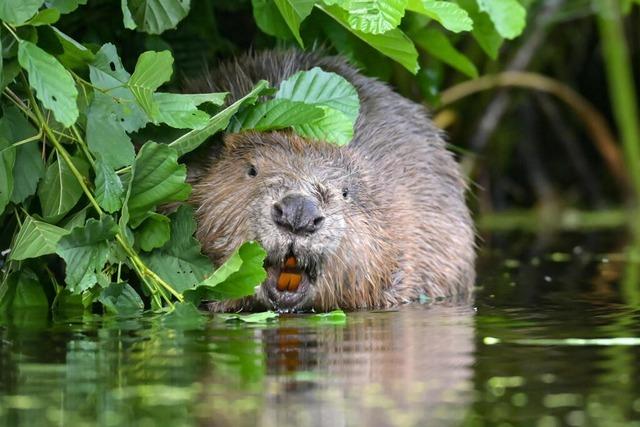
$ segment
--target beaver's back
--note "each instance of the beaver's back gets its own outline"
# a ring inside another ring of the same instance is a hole
[[[380,210],[385,211],[390,233],[397,247],[398,269],[392,288],[395,294],[389,297],[398,301],[411,300],[424,293],[434,297],[470,292],[474,279],[474,233],[471,219],[464,199],[465,185],[456,162],[447,150],[441,133],[429,118],[425,108],[395,93],[386,84],[360,74],[342,58],[295,51],[267,51],[246,55],[221,65],[206,81],[207,86],[194,89],[229,91],[231,103],[250,91],[257,81],[265,79],[277,88],[281,81],[302,70],[308,70],[316,66],[344,77],[356,87],[360,100],[360,114],[357,121],[354,138],[346,148],[371,169],[372,186]]]

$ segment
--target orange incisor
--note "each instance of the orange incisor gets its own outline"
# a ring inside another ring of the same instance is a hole
[[[295,292],[298,288],[302,278],[300,271],[296,268],[297,264],[295,257],[291,256],[286,259],[284,265],[280,274],[278,278],[277,289],[280,291],[284,291]]]

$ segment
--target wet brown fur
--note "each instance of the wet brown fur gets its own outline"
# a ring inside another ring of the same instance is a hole
[[[268,207],[289,190],[317,196],[328,219],[336,220],[311,241],[300,242],[301,254],[298,263],[321,266],[307,307],[319,310],[387,307],[417,299],[422,293],[434,298],[470,294],[474,280],[474,230],[464,199],[465,186],[457,164],[447,150],[441,133],[430,120],[425,109],[395,93],[384,83],[362,76],[342,59],[292,51],[284,52],[269,51],[245,56],[224,64],[193,87],[194,91],[222,90],[231,92],[231,102],[245,94],[259,79],[266,79],[274,86],[298,71],[317,67],[342,75],[356,87],[361,105],[354,138],[348,146],[340,148],[321,141],[306,140],[288,131],[262,133],[250,132],[226,135],[222,148],[213,149],[209,159],[191,164],[190,173],[194,187],[192,201],[197,208],[198,236],[204,250],[217,265],[245,240],[258,240],[264,245],[273,264],[282,263],[287,251],[274,243],[283,240],[270,222]],[[209,306],[214,311],[271,308],[261,288],[255,297],[227,303],[214,303]],[[260,181],[246,176],[246,166],[259,163]],[[354,190],[347,202],[339,198],[343,185]]]

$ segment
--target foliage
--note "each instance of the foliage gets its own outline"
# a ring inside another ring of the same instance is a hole
[[[0,155],[0,248],[6,256],[0,288],[0,308],[47,304],[63,310],[68,303],[119,314],[137,313],[146,306],[158,311],[176,305],[171,321],[182,322],[201,300],[237,298],[252,294],[265,277],[262,264],[266,254],[257,242],[246,242],[221,266],[213,266],[193,236],[196,228],[192,209],[186,204],[191,190],[182,158],[222,131],[291,129],[303,136],[343,145],[351,140],[360,105],[355,88],[341,76],[317,68],[295,74],[274,89],[264,80],[231,104],[226,93],[179,94],[179,76],[194,75],[186,56],[205,32],[215,39],[210,48],[222,53],[227,45],[214,22],[208,21],[190,9],[209,10],[210,4],[185,0],[121,0],[116,31],[106,17],[114,17],[110,2],[22,0],[0,1],[1,84]],[[428,54],[428,59],[441,61],[472,77],[479,73],[472,62],[454,47],[459,33],[469,32],[489,55],[495,56],[502,39],[515,37],[523,30],[525,11],[517,0],[487,2],[483,0],[252,0],[251,5],[257,26],[269,35],[304,48],[324,40],[357,65],[374,58],[397,62],[414,74],[422,62],[414,43]],[[270,313],[253,318],[233,317],[248,322],[269,320]],[[176,36],[181,34],[193,40],[186,46]],[[359,47],[368,46],[370,56],[364,57]],[[177,205],[173,213],[158,208]],[[221,1],[220,8],[235,8]]]

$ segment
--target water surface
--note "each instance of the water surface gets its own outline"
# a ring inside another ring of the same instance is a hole
[[[71,316],[21,312],[0,319],[0,425],[37,426],[55,425],[288,426],[477,426],[640,425],[640,345],[640,312],[631,304],[639,263],[624,254],[622,245],[608,245],[605,252],[598,235],[547,242],[525,240],[507,253],[498,250],[499,242],[487,242],[479,267],[478,294],[474,304],[456,304],[450,301],[407,305],[393,311],[350,313],[346,322],[317,322],[305,316],[290,316],[265,325],[228,324],[213,317],[204,325],[171,325],[152,314],[133,319],[93,316]]]

